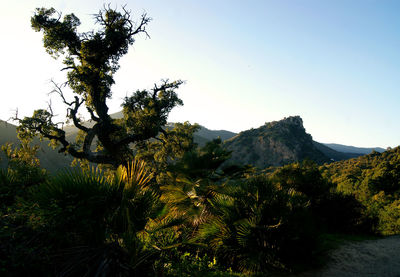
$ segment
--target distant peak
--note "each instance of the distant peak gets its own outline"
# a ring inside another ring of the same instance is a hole
[[[303,121],[301,117],[299,116],[288,116],[290,117],[285,117],[284,119],[277,121],[273,121],[269,123],[267,121],[266,125],[270,127],[272,127],[276,125],[286,124],[293,125],[301,127],[303,127]]]
[[[303,126],[303,121],[301,117],[299,116],[288,116],[290,117],[285,117],[282,121],[286,123],[297,125]]]

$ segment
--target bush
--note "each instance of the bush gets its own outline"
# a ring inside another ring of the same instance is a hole
[[[390,235],[399,234],[400,232],[400,200],[396,200],[391,203],[385,206],[380,212],[379,217],[379,221],[378,230],[384,235]]]
[[[144,163],[135,162],[127,168],[120,167],[112,178],[107,178],[99,171],[71,171],[61,174],[38,187],[34,193],[34,198],[38,205],[37,215],[40,219],[38,223],[42,231],[47,234],[47,243],[52,246],[52,263],[56,265],[56,273],[65,276],[91,276],[99,272],[106,275],[123,276],[129,276],[133,274],[143,275],[152,275],[152,265],[157,251],[146,242],[153,242],[150,236],[158,236],[158,231],[166,228],[160,221],[159,216],[162,206],[158,200],[159,196],[152,191],[148,185],[151,178],[146,169]]]
[[[371,232],[371,226],[369,226],[368,220],[362,215],[365,208],[354,196],[335,192],[327,195],[320,201],[314,212],[316,217],[320,220],[321,228],[329,232],[352,233],[367,233]]]
[[[199,234],[207,243],[216,248],[217,259],[234,270],[239,270],[246,273],[267,272],[271,270],[290,268],[295,263],[304,261],[310,257],[314,244],[314,225],[308,205],[308,198],[292,189],[286,190],[270,181],[264,176],[250,178],[244,181],[237,183],[230,188],[231,191],[214,199],[212,204],[215,210],[215,217],[211,219],[200,227]]]

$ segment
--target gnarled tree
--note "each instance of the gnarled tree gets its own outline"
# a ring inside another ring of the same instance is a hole
[[[114,74],[119,68],[119,60],[128,50],[129,46],[133,44],[137,35],[142,34],[148,36],[145,28],[151,19],[145,14],[136,22],[131,19],[131,13],[123,7],[121,12],[107,6],[94,16],[96,22],[99,26],[98,30],[80,33],[76,30],[81,21],[73,14],[68,14],[63,17],[53,9],[38,8],[31,20],[32,27],[35,31],[43,32],[43,42],[47,52],[56,59],[61,57],[65,66],[62,70],[67,70],[67,82],[63,85],[55,85],[54,91],[60,96],[67,108],[67,118],[80,130],[81,136],[74,142],[68,141],[65,132],[60,124],[55,122],[55,117],[51,108],[36,110],[32,117],[19,118],[19,136],[24,139],[39,135],[50,140],[56,145],[61,145],[59,152],[68,153],[78,159],[86,160],[90,162],[111,165],[115,167],[124,163],[133,156],[132,145],[156,137],[161,132],[165,132],[162,127],[166,124],[169,112],[177,105],[182,105],[182,101],[177,96],[175,91],[183,82],[179,80],[174,82],[162,81],[161,85],[154,85],[154,89],[137,91],[131,96],[125,98],[122,105],[124,117],[120,119],[112,119],[108,112],[107,100],[112,96],[111,87],[114,83]],[[94,124],[91,128],[79,118],[78,113],[81,107],[86,107]],[[72,100],[68,100],[62,90],[64,86],[69,86],[75,95]]]

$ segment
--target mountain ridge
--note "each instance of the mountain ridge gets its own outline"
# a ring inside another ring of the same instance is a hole
[[[310,159],[321,164],[332,160],[314,146],[311,134],[306,133],[301,116],[290,116],[278,121],[268,122],[258,128],[248,130],[241,132],[236,136],[224,142],[225,147],[233,153],[228,163],[249,164],[261,168],[272,166],[278,166],[306,159]]]
[[[346,153],[352,153],[369,154],[373,152],[374,151],[382,153],[382,152],[386,151],[386,149],[379,147],[359,147],[347,145],[340,144],[334,143],[324,143],[326,146],[337,151],[343,152]]]
[[[379,147],[359,147],[340,144],[334,143],[324,143],[315,141],[316,144],[321,144],[329,148],[338,152],[349,153],[345,155],[339,155],[329,150],[323,150],[331,153],[333,157],[357,157],[361,155],[369,154],[374,151],[380,152],[384,152],[386,149]],[[207,127],[200,125],[200,130],[196,132],[194,138],[195,142],[202,146],[208,141],[212,140],[218,137],[220,137],[222,141],[228,140],[242,132],[237,133],[230,131],[222,129],[216,130],[208,129]],[[70,138],[75,135],[71,135],[79,130],[73,125],[68,125],[64,127],[64,128]],[[116,119],[124,117],[122,111],[110,114],[111,117]],[[86,121],[87,126],[91,126],[92,123],[90,121]],[[268,123],[274,124],[281,120],[274,121]],[[324,149],[324,147],[318,145],[317,147]],[[341,160],[340,159],[332,158],[335,160]],[[294,117],[290,116],[286,118]],[[173,124],[172,122],[167,124]],[[244,130],[243,132],[248,130]]]
[[[41,166],[46,169],[50,172],[55,173],[61,170],[70,165],[73,159],[71,156],[60,153],[56,150],[52,149],[48,144],[49,142],[46,140],[41,141],[37,138],[34,138],[32,144],[35,145],[39,145],[40,147],[37,153]],[[17,126],[14,125],[5,121],[0,120],[0,146],[1,146],[7,143],[12,143],[14,147],[20,145],[20,142],[17,137]],[[0,168],[3,168],[7,167],[7,159],[4,153],[0,150]]]
[[[243,150],[235,147],[230,147],[234,152],[232,161],[240,161],[239,157],[252,155],[253,159],[248,157],[244,162],[251,162],[260,158],[260,154],[270,158],[264,158],[265,161],[269,159],[269,162],[259,163],[258,166],[269,165],[278,165],[296,161],[308,157],[320,163],[342,160],[360,156],[372,149],[385,150],[381,148],[360,148],[337,144],[333,145],[337,147],[346,147],[354,152],[347,152],[337,151],[326,144],[313,141],[311,135],[306,133],[301,117],[297,116],[291,116],[278,121],[268,122],[258,128],[243,131],[237,134],[226,130],[211,130],[203,126],[194,134],[194,140],[199,146],[203,146],[209,141],[219,137],[224,141],[224,145],[229,147],[235,139],[240,138],[243,142],[243,136],[251,137],[251,133],[255,134],[267,129],[273,130],[283,126],[287,131],[293,127],[292,138],[289,132],[281,137],[281,142],[278,140],[267,142],[270,144],[277,149],[281,149],[281,156],[276,150],[268,152],[263,151],[261,146],[256,144],[248,145],[241,143]],[[33,144],[40,144],[40,149],[38,153],[42,166],[52,172],[56,172],[58,169],[71,165],[72,157],[61,154],[49,147],[47,141],[42,141],[35,139]],[[5,121],[0,120],[0,145],[10,142],[15,145],[19,144],[16,132],[16,126]],[[67,137],[71,140],[76,136],[77,128],[73,126],[65,126],[64,129],[67,133]],[[6,160],[4,154],[0,153],[1,158],[0,165],[3,169],[6,165]],[[111,115],[115,118],[120,118],[123,114],[120,112]],[[302,147],[301,148],[294,138],[301,141]],[[297,154],[289,153],[291,147]],[[258,140],[261,144],[266,142],[259,138]],[[279,132],[275,131],[275,136],[279,136]],[[88,126],[92,122],[86,122]],[[256,136],[260,137],[260,133]],[[248,141],[253,140],[248,138]],[[358,151],[363,153],[356,153]]]

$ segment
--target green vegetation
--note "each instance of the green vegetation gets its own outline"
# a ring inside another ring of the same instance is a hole
[[[360,191],[355,190],[353,194],[340,192],[340,187],[325,177],[329,169],[336,170],[336,178],[341,174],[339,164],[327,165],[320,167],[310,161],[288,165],[263,173],[248,167],[223,166],[230,154],[222,148],[220,140],[215,140],[200,148],[195,146],[168,164],[135,161],[114,171],[104,172],[100,170],[68,170],[54,177],[46,175],[39,167],[35,155],[36,149],[25,146],[18,149],[3,148],[12,160],[7,171],[2,171],[0,176],[2,201],[0,223],[0,232],[2,267],[6,275],[15,276],[34,272],[42,276],[62,275],[67,276],[95,276],[97,271],[109,276],[128,276],[134,274],[142,276],[231,276],[264,274],[274,272],[295,271],[318,265],[322,254],[345,239],[360,239],[376,234],[398,233],[395,196],[380,203],[381,210],[376,210],[377,204],[370,207],[357,199]],[[378,161],[399,156],[399,148],[387,153],[362,157],[371,160],[377,167],[368,170],[382,170]],[[381,192],[371,196],[376,203]],[[382,188],[375,180],[373,188]],[[346,165],[356,164],[356,160],[351,160]],[[393,192],[392,186],[383,186]]]
[[[33,117],[21,120],[19,128],[20,146],[14,147],[10,144],[2,146],[9,166],[0,172],[0,274],[6,276],[261,276],[275,272],[295,272],[313,265],[308,261],[318,259],[328,248],[333,247],[344,238],[362,238],[368,235],[400,233],[400,183],[400,148],[355,159],[321,166],[310,160],[260,171],[252,167],[227,163],[232,153],[225,148],[220,139],[213,140],[200,147],[194,142],[193,136],[200,126],[187,123],[178,123],[172,128],[165,128],[166,117],[171,109],[180,102],[173,90],[181,83],[165,83],[151,92],[139,91],[124,101],[124,119],[110,119],[105,104],[120,55],[126,53],[128,45],[133,42],[133,35],[144,31],[148,18],[143,16],[138,28],[133,30],[128,12],[120,13],[108,8],[95,17],[102,27],[98,33],[77,34],[75,30],[80,21],[73,15],[66,15],[63,21],[52,17],[54,10],[39,9],[32,20],[33,27],[45,33],[44,44],[49,53],[56,55],[67,49],[65,64],[72,68],[68,75],[70,84],[79,96],[70,106],[70,118],[82,132],[73,146],[65,143],[65,132],[52,123],[52,111],[37,110]],[[37,155],[39,147],[30,145],[31,139],[36,133],[60,143],[63,151],[83,160],[81,168],[67,170],[54,176],[41,169]],[[83,102],[90,111],[95,124],[90,128],[80,124],[75,112]],[[90,148],[94,135],[99,139],[97,153]],[[110,147],[121,140],[127,143],[115,148]],[[96,169],[90,167],[88,162],[100,163]],[[104,57],[94,52],[94,48],[103,50]],[[299,118],[292,118],[300,129]],[[299,136],[305,134],[304,130],[297,130]],[[104,164],[113,166],[102,170]],[[306,135],[307,142],[311,143],[311,137]],[[101,90],[93,89],[101,83]],[[275,128],[276,124],[265,128]]]
[[[339,191],[346,195],[353,195],[363,207],[362,211],[365,218],[372,227],[372,231],[386,235],[398,234],[400,230],[400,207],[399,203],[400,189],[400,148],[398,148],[388,150],[382,153],[375,152],[358,158],[339,162],[323,166],[321,170],[326,177],[332,180]]]

